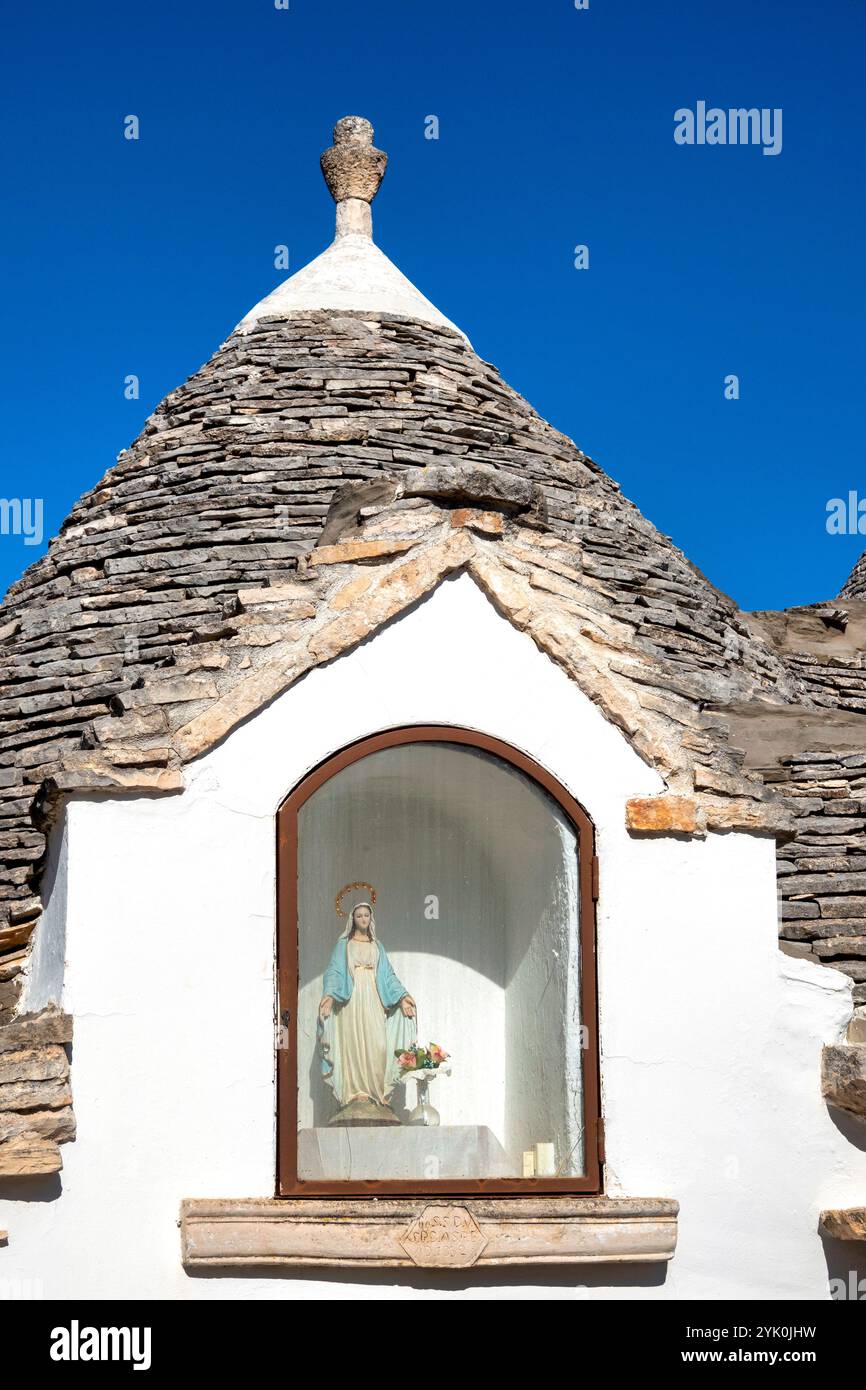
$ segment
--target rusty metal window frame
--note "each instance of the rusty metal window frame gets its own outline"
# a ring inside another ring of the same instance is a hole
[[[597,1195],[602,1191],[603,1127],[600,1110],[596,948],[596,901],[599,890],[594,827],[588,814],[547,770],[504,741],[459,726],[425,725],[396,728],[362,738],[322,762],[304,778],[280,806],[277,816],[277,947],[278,1009],[284,1045],[277,1049],[277,1197],[348,1197],[377,1195],[488,1196],[546,1194]],[[587,1031],[587,1046],[584,1053],[583,1110],[586,1173],[579,1177],[333,1181],[303,1181],[297,1177],[297,1090],[298,892],[298,812],[305,802],[324,784],[347,767],[381,750],[412,743],[438,743],[465,746],[490,754],[525,774],[553,798],[574,828],[578,844],[581,1020]]]

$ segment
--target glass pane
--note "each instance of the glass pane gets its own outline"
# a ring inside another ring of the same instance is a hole
[[[335,775],[306,802],[299,815],[298,1176],[308,1180],[412,1180],[581,1175],[583,1170],[578,860],[576,834],[555,801],[530,779],[492,755],[454,744],[418,743],[377,751]]]

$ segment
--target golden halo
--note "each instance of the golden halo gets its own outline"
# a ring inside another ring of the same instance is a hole
[[[370,895],[370,906],[374,906],[377,900],[377,892],[371,884],[362,881],[358,881],[346,885],[339,891],[335,898],[335,910],[338,917],[344,918],[348,917],[348,913],[342,908],[342,899],[348,893],[356,889],[363,888],[369,889]]]

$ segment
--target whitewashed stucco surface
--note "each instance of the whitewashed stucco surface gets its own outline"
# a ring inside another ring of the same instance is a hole
[[[80,1137],[63,1148],[62,1194],[56,1201],[0,1202],[0,1223],[11,1235],[0,1255],[0,1281],[40,1280],[44,1297],[406,1298],[395,1271],[358,1282],[337,1277],[191,1278],[181,1269],[177,1215],[182,1197],[270,1196],[274,1179],[273,999],[275,809],[308,768],[353,739],[388,726],[432,721],[467,725],[509,741],[551,770],[595,819],[601,863],[599,958],[603,1095],[608,1135],[607,1191],[615,1195],[678,1198],[682,1205],[679,1249],[668,1270],[492,1271],[432,1277],[416,1297],[827,1298],[827,1269],[816,1225],[822,1206],[861,1204],[866,1193],[866,1155],[843,1138],[820,1099],[820,1043],[840,1039],[850,1011],[850,986],[838,973],[786,959],[777,950],[773,844],[745,834],[713,835],[703,842],[631,839],[624,829],[624,801],[663,787],[598,710],[527,637],[509,627],[466,576],[443,584],[432,597],[358,649],[310,675],[189,769],[189,787],[180,797],[74,801],[69,807],[65,1003],[75,1014],[73,1081]]]
[[[451,329],[466,336],[422,294],[367,235],[349,234],[337,237],[325,251],[286,280],[251,309],[237,327],[242,332],[248,332],[264,316],[288,318],[307,311],[336,310],[398,314]]]

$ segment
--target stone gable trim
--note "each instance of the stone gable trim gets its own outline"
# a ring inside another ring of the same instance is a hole
[[[465,570],[502,615],[556,663],[623,733],[640,756],[665,779],[671,797],[690,803],[689,815],[666,820],[667,805],[629,812],[628,825],[632,833],[705,835],[708,830],[744,830],[776,835],[787,829],[788,819],[760,777],[741,773],[714,715],[708,729],[701,705],[702,686],[678,677],[676,695],[664,690],[669,679],[662,664],[630,649],[627,628],[588,609],[580,572],[550,554],[536,531],[512,519],[490,537],[453,524],[453,510],[429,504],[424,509],[424,529],[412,539],[391,538],[389,551],[381,534],[327,547],[328,584],[320,584],[318,567],[304,569],[307,578],[288,587],[283,603],[265,590],[239,595],[239,606],[260,618],[251,631],[269,627],[277,633],[265,659],[251,664],[247,629],[224,645],[233,654],[207,683],[193,683],[172,669],[154,672],[118,703],[118,714],[94,725],[94,747],[67,755],[57,773],[46,782],[40,802],[43,823],[63,795],[97,791],[164,795],[183,790],[183,765],[201,757],[316,666],[335,660],[422,600],[447,577]],[[281,620],[285,607],[296,607],[305,583],[311,586],[310,617],[286,630]],[[384,508],[372,532],[404,525],[405,514]],[[412,510],[409,524],[418,527],[419,514]],[[673,716],[665,709],[666,699],[674,702]]]

